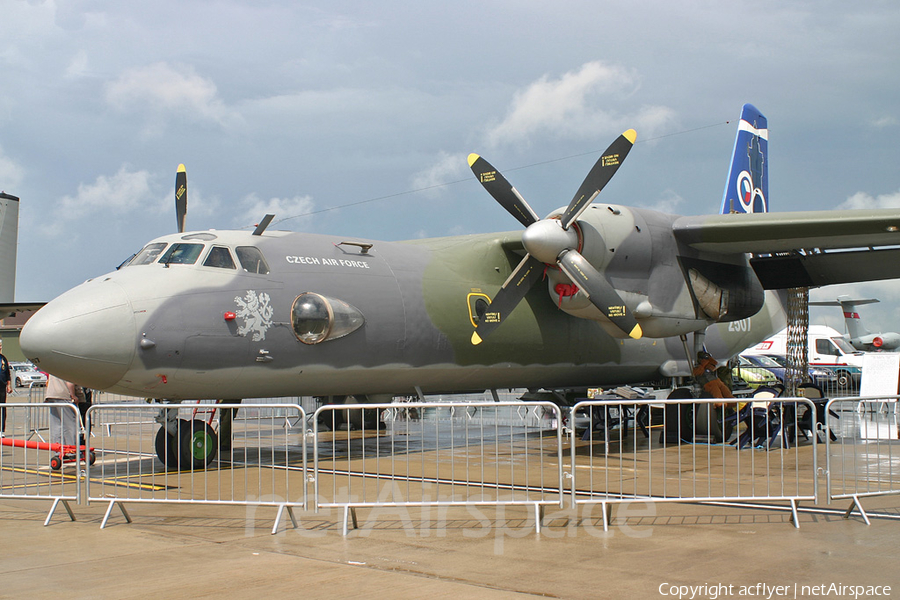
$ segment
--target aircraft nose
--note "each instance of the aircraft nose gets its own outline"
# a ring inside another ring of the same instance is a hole
[[[40,368],[66,380],[97,389],[107,388],[120,381],[129,368],[135,352],[135,330],[133,310],[126,294],[118,284],[107,279],[90,281],[67,292],[42,307],[24,326],[20,335],[20,344],[24,354]]]

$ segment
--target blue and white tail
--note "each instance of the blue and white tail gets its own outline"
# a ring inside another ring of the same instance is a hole
[[[730,169],[723,198],[721,214],[738,213],[755,213],[768,212],[768,160],[767,153],[768,137],[767,120],[752,104],[745,104],[742,108]]]

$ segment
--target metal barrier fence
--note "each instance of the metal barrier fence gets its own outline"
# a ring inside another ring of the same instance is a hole
[[[402,507],[524,506],[534,508],[535,530],[540,531],[545,506],[565,506],[564,494],[571,493],[571,506],[602,504],[604,529],[608,529],[612,505],[628,502],[788,502],[797,527],[797,502],[817,500],[818,442],[826,439],[827,502],[848,499],[868,524],[861,498],[900,493],[900,404],[896,398],[774,399],[715,407],[713,399],[592,400],[578,403],[566,414],[553,403],[500,402],[359,404],[322,406],[311,416],[294,402],[161,404],[139,401],[110,403],[102,396],[87,413],[86,428],[75,431],[87,436],[89,449],[76,465],[75,449],[55,446],[49,430],[52,410],[77,420],[76,406],[38,403],[39,392],[30,403],[8,403],[6,435],[0,447],[0,498],[48,499],[54,503],[44,524],[48,524],[60,503],[75,520],[69,501],[108,503],[101,527],[106,526],[116,506],[130,523],[126,504],[146,502],[277,507],[274,534],[286,511],[296,528],[293,507],[343,509],[342,533],[357,525],[356,508],[398,509]],[[314,446],[313,470],[308,469],[308,443]],[[568,453],[563,453],[563,434],[571,435]],[[310,500],[308,482],[314,482],[314,500]]]
[[[786,501],[790,503],[794,526],[799,527],[797,503],[802,500],[815,501],[817,488],[816,435],[811,436],[811,444],[800,445],[800,437],[807,437],[803,423],[816,412],[813,402],[806,399],[779,399],[775,401],[724,404],[716,408],[717,399],[623,400],[599,400],[578,402],[573,408],[569,427],[575,430],[571,446],[571,483],[572,505],[598,503],[602,505],[604,531],[608,529],[612,504],[637,501],[652,502],[709,502]]]
[[[347,535],[350,521],[357,527],[356,509],[362,507],[528,505],[534,508],[535,528],[539,533],[544,506],[553,504],[563,507],[561,411],[554,403],[491,402],[435,403],[408,402],[401,404],[326,405],[314,413],[313,428],[315,441],[314,470],[316,508],[343,508],[342,532]]]
[[[844,516],[849,517],[855,506],[866,523],[871,523],[862,505],[860,498],[900,494],[900,402],[896,396],[888,397],[836,398],[829,401],[825,408],[826,422],[829,432],[826,444],[826,465],[828,501],[852,500]]]
[[[6,411],[4,436],[0,440],[0,499],[43,499],[52,501],[52,505],[43,525],[48,525],[58,505],[63,504],[71,520],[75,520],[69,501],[81,502],[82,472],[80,467],[88,456],[78,447],[79,439],[83,432],[79,413],[74,404],[64,403],[7,403],[1,407]],[[40,440],[33,439],[32,422],[48,423],[48,429]],[[51,419],[55,421],[52,436],[49,429]]]
[[[283,513],[287,512],[296,529],[293,507],[307,505],[307,454],[304,410],[296,404],[224,404],[161,404],[139,401],[131,403],[95,404],[87,411],[87,427],[95,429],[91,444],[98,460],[86,470],[87,501],[107,502],[108,506],[100,527],[105,528],[114,507],[118,506],[127,521],[131,521],[125,503],[174,503],[272,506],[278,509],[273,531],[277,532]],[[96,422],[115,423],[114,427],[92,427]],[[212,425],[218,419],[218,434]],[[233,418],[238,410],[243,418]]]

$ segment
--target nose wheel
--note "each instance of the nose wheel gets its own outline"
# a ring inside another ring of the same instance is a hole
[[[155,440],[155,448],[157,456],[162,463],[170,468],[186,470],[193,469],[202,469],[211,464],[217,454],[218,444],[218,436],[210,425],[200,420],[189,421],[184,419],[178,419],[174,424],[175,433],[170,433],[166,427],[162,426],[157,432]]]

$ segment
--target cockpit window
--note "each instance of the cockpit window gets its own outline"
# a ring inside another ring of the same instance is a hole
[[[229,269],[236,269],[234,261],[228,248],[219,246],[215,246],[210,249],[209,253],[202,266]]]
[[[204,244],[176,243],[169,248],[158,262],[166,265],[177,264],[195,264],[204,247]]]
[[[243,269],[248,272],[259,274],[269,274],[269,268],[266,261],[261,252],[258,248],[251,246],[245,246],[236,248],[237,255]]]
[[[149,244],[140,251],[126,266],[143,265],[150,264],[156,260],[167,244],[164,242],[159,242],[155,243]]]

